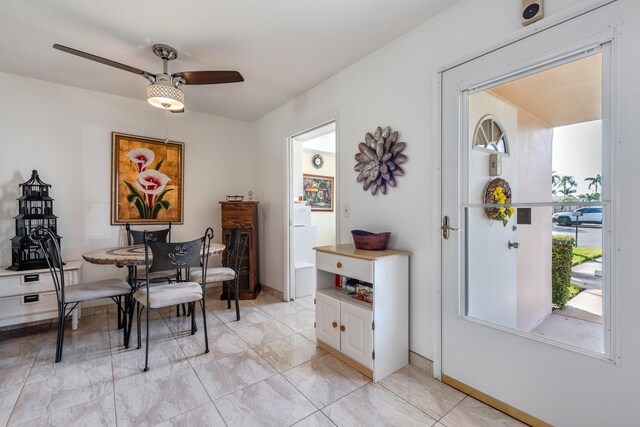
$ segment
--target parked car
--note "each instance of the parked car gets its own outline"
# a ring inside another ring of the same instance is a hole
[[[566,226],[570,225],[575,222],[577,217],[578,224],[585,223],[602,223],[602,207],[584,207],[571,212],[560,212],[552,215],[552,221],[559,224],[559,225]],[[576,217],[576,213],[580,214]]]

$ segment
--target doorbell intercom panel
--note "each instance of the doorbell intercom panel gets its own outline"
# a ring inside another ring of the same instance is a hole
[[[522,0],[522,11],[521,15],[522,19],[522,24],[526,26],[535,22],[543,18],[543,0]]]

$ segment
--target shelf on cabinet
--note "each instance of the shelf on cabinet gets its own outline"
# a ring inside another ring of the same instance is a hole
[[[373,309],[373,303],[369,303],[355,298],[351,295],[343,293],[337,288],[330,288],[326,289],[318,289],[317,292],[322,293],[326,295],[337,299],[372,311]]]

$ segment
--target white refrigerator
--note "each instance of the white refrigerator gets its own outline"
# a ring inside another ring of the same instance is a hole
[[[316,290],[316,281],[315,252],[313,249],[317,244],[317,227],[310,225],[310,207],[301,203],[296,203],[294,206],[294,224],[293,231],[294,253],[294,262],[295,298],[300,298],[314,294]]]

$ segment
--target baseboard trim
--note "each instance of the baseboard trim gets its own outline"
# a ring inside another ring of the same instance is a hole
[[[441,378],[442,382],[500,411],[508,415],[533,427],[553,427],[553,426],[529,414],[499,400],[491,396],[477,390],[459,381],[442,373]]]
[[[368,377],[373,379],[373,372],[372,370],[357,362],[345,355],[326,344],[319,340],[317,340],[317,346],[338,359],[357,370]]]
[[[409,351],[409,363],[414,366],[426,372],[431,376],[433,376],[433,362],[430,360],[412,351]]]
[[[268,285],[262,284],[262,289],[265,293],[273,296],[280,299],[281,300],[283,300],[284,296],[283,292],[270,287]]]

